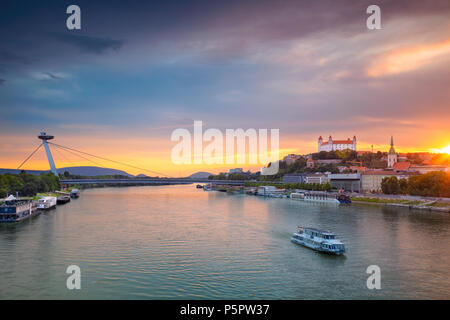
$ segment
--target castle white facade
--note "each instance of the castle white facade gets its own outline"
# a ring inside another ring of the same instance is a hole
[[[324,141],[322,137],[321,135],[318,140],[318,152],[325,151],[330,152],[328,151],[344,150],[349,149],[355,151],[356,151],[356,136],[353,137],[353,141],[352,139],[351,141],[349,137],[347,140],[333,140],[331,136],[329,136],[328,141]]]

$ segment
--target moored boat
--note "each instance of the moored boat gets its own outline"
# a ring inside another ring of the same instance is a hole
[[[48,210],[52,208],[56,207],[57,202],[57,198],[53,196],[47,196],[39,199],[37,203],[37,208],[43,210]]]
[[[80,195],[78,194],[80,193],[78,189],[72,189],[70,193],[70,197],[73,198],[79,198]]]
[[[299,244],[317,251],[338,255],[342,255],[346,252],[344,244],[337,238],[335,234],[329,231],[314,228],[306,227],[306,228],[299,226],[297,232],[294,233],[291,239],[293,243]]]
[[[9,196],[0,206],[0,223],[13,223],[20,222],[38,214],[39,212],[36,207],[36,203],[31,200],[23,200],[17,199],[13,196]]]
[[[340,195],[332,194],[324,192],[293,192],[295,193],[291,193],[290,198],[293,200],[299,200],[315,202],[323,202],[341,204],[349,204],[351,203],[351,199],[347,195],[341,194]]]
[[[279,189],[274,186],[259,186],[256,192],[256,195],[260,196],[269,197],[279,198],[283,197],[283,193],[286,191],[283,189]]]
[[[341,194],[336,197],[336,199],[342,204],[350,204],[352,203],[351,198],[347,195]]]
[[[67,203],[71,201],[71,199],[70,195],[62,195],[57,197],[57,204],[63,204]]]

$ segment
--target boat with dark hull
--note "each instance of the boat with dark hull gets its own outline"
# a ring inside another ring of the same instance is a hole
[[[0,223],[17,223],[37,215],[41,212],[37,208],[36,203],[31,200],[21,200],[11,196],[6,198],[4,202],[0,206]]]
[[[57,197],[57,203],[58,205],[65,204],[71,201],[71,199],[70,195],[62,195]]]

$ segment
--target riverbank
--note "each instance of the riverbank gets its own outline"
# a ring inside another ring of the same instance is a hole
[[[414,196],[400,195],[395,196],[380,194],[367,195],[353,194],[351,196],[352,203],[366,204],[387,206],[404,207],[402,208],[441,212],[450,212],[450,199],[446,198],[431,198]],[[237,192],[241,192],[246,194],[257,195],[256,187],[233,187],[231,191],[230,186],[214,186],[212,190],[232,193]],[[290,193],[298,191],[295,189],[284,189],[284,192],[276,194],[276,197],[290,198]],[[331,192],[321,191],[322,193],[336,195],[336,192]]]
[[[435,199],[431,200],[427,199],[401,199],[403,198],[396,199],[379,197],[359,196],[352,196],[351,199],[353,203],[369,204],[378,205],[390,206],[403,207],[411,209],[444,212],[450,212],[450,202],[443,201],[440,199]]]

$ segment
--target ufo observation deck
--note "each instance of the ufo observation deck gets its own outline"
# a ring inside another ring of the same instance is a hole
[[[39,139],[44,140],[49,140],[54,139],[54,136],[52,135],[48,135],[44,132],[40,132],[42,133],[38,136]]]

